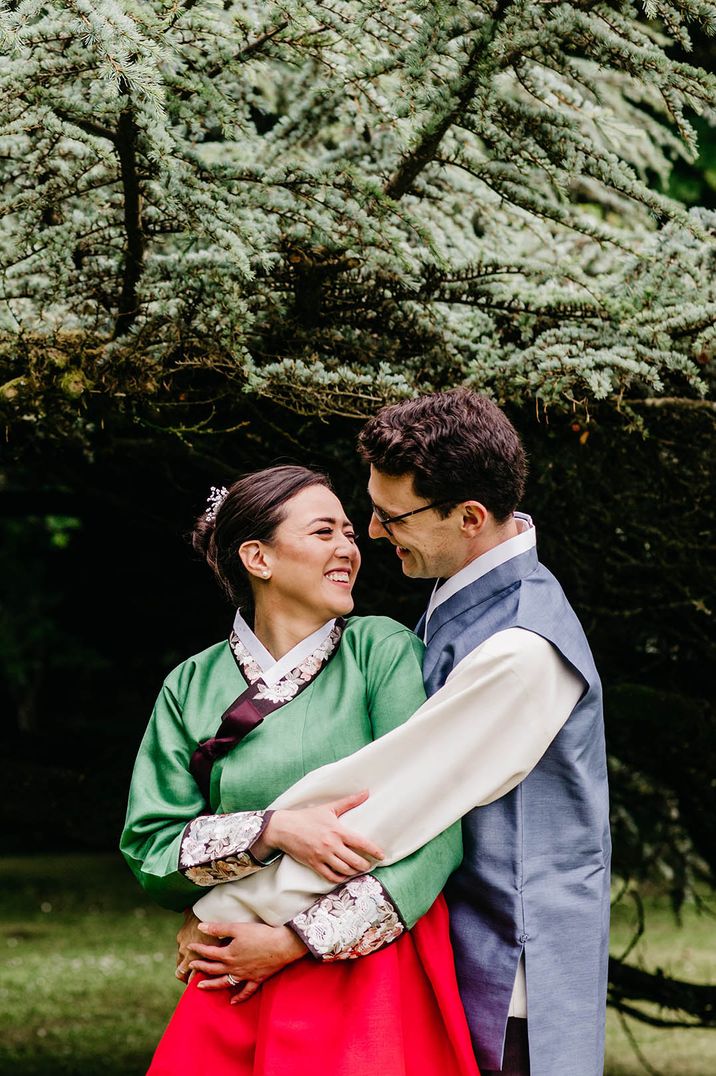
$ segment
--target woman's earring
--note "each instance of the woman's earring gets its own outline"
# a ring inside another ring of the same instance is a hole
[[[269,570],[263,570],[262,573],[262,577],[265,578],[269,578],[271,574]]]

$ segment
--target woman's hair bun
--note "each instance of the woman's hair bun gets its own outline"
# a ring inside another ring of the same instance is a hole
[[[196,519],[191,535],[191,540],[192,546],[196,552],[209,559],[209,551],[214,539],[216,522],[214,518],[209,519],[205,512]]]

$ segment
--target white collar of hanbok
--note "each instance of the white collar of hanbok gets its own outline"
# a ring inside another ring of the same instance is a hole
[[[536,546],[536,531],[531,517],[525,513],[515,512],[514,517],[519,529],[519,533],[494,547],[473,560],[451,577],[445,580],[437,580],[426,613],[424,637],[426,643],[428,622],[435,609],[449,598],[497,567]]]
[[[335,619],[328,621],[317,630],[302,640],[280,659],[275,659],[263,645],[243,617],[239,608],[236,613],[233,625],[234,632],[253,659],[259,669],[261,678],[266,685],[271,687],[277,684],[285,675],[299,666],[312,654],[327,641],[336,624]]]

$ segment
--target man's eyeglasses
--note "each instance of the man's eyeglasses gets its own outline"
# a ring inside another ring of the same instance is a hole
[[[372,504],[372,511],[376,518],[388,535],[393,536],[390,526],[409,517],[431,509],[455,503],[453,500],[441,500],[443,501],[433,502],[420,508],[397,515],[391,517],[384,514],[381,509]]]

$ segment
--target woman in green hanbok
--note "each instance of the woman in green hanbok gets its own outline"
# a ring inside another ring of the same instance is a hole
[[[325,476],[301,467],[275,467],[242,477],[227,490],[213,490],[208,509],[195,526],[194,539],[234,606],[240,604],[230,637],[182,663],[165,680],[136,762],[121,850],[147,892],[168,907],[187,911],[208,888],[260,871],[276,849],[306,860],[294,811],[270,811],[270,803],[306,773],[351,753],[405,721],[423,703],[420,642],[405,627],[385,617],[351,617],[353,584],[361,561],[353,529]],[[455,979],[446,909],[439,892],[462,857],[459,822],[403,860],[380,867],[380,848],[344,830],[341,842],[313,855],[312,866],[337,887],[282,926],[238,922],[221,928],[227,945],[221,964],[206,946],[193,974],[151,1063],[150,1076],[235,1073],[239,1076],[320,1076],[477,1075]],[[319,820],[362,801],[358,794],[338,806],[309,808]]]

